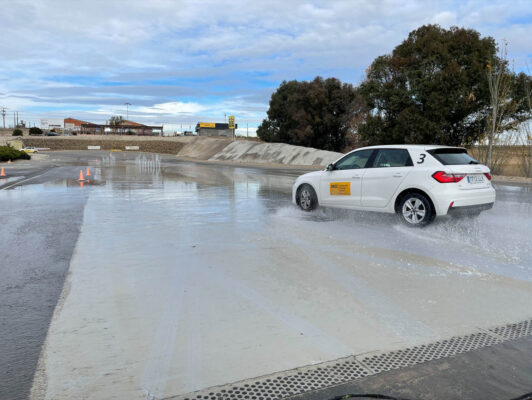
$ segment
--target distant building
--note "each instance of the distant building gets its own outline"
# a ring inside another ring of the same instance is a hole
[[[96,134],[101,135],[105,134],[116,135],[131,135],[154,136],[161,136],[163,131],[163,126],[150,126],[126,120],[122,120],[117,124],[104,124],[82,123],[80,124],[82,134]]]
[[[198,136],[220,136],[233,137],[233,130],[229,129],[229,125],[226,123],[202,122],[199,122],[196,126],[195,130]],[[235,129],[239,126],[235,125]]]
[[[81,125],[84,124],[88,124],[88,122],[72,118],[68,118],[64,119],[64,129],[67,131],[76,132],[80,132],[81,130]]]

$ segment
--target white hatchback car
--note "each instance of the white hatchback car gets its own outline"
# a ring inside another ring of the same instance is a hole
[[[385,145],[366,147],[354,150],[328,166],[326,170],[307,173],[297,178],[292,191],[292,201],[306,211],[310,211],[320,206],[391,213],[397,213],[408,226],[423,226],[429,224],[435,217],[450,214],[461,214],[478,215],[481,211],[491,209],[495,200],[495,191],[491,184],[490,169],[469,156],[465,148],[429,145]]]

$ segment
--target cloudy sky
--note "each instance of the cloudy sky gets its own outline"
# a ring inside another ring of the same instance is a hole
[[[252,133],[265,115],[270,95],[283,80],[309,80],[316,76],[333,77],[356,84],[364,78],[364,71],[376,56],[388,53],[405,38],[411,30],[428,23],[437,23],[444,27],[465,26],[509,43],[509,58],[513,60],[517,71],[532,67],[532,4],[530,0],[500,1],[416,1],[342,0],[316,1],[270,0],[266,1],[92,0],[11,0],[2,2],[0,41],[0,105],[9,108],[6,123],[13,123],[12,110],[18,110],[21,119],[37,123],[40,118],[71,117],[102,123],[112,115],[126,115],[125,101],[133,104],[129,108],[129,119],[145,123],[168,124],[166,129],[185,129],[199,121],[224,121],[224,114],[235,115],[242,129],[248,123]]]

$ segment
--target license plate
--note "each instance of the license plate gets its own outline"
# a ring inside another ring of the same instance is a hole
[[[479,174],[474,174],[476,175],[467,175],[467,180],[469,184],[480,184],[484,182],[484,180],[483,175]]]

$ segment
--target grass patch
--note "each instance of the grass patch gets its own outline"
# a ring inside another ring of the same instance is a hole
[[[9,161],[9,160],[13,161],[19,159],[23,159],[27,160],[31,159],[31,156],[25,152],[14,149],[8,146],[0,146],[0,161]]]

